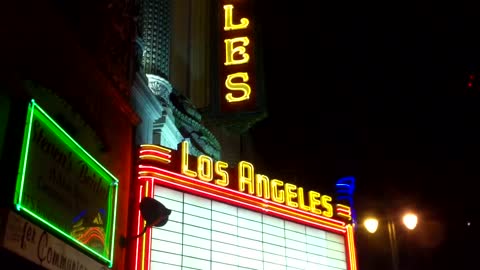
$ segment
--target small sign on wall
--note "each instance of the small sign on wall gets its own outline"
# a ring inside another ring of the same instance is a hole
[[[43,229],[11,211],[3,217],[5,230],[3,239],[1,239],[2,246],[14,253],[31,261],[49,270],[78,269],[106,270],[107,267],[89,257]]]
[[[41,107],[32,100],[28,107],[27,117],[19,169],[15,193],[14,204],[19,212],[32,218],[41,226],[60,235],[67,241],[91,255],[96,259],[107,265],[111,266],[113,262],[113,256],[118,180],[87,152],[48,115]]]

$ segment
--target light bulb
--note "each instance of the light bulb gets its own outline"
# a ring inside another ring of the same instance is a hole
[[[373,218],[368,218],[364,221],[364,225],[367,231],[371,233],[375,233],[378,227],[378,223],[379,223],[377,219]]]
[[[417,215],[410,213],[403,215],[403,222],[406,227],[410,230],[416,229],[415,228],[417,224],[418,220]]]

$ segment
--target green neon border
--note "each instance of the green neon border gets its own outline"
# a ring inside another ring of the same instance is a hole
[[[97,161],[69,135],[32,99],[28,106],[26,125],[24,132],[19,169],[16,185],[14,200],[14,205],[19,212],[24,212],[42,223],[61,235],[67,238],[67,240],[76,244],[107,264],[110,268],[113,266],[116,213],[118,196],[118,179]],[[106,226],[106,240],[111,239],[110,253],[109,257],[103,255],[77,240],[31,210],[22,205],[23,191],[25,181],[30,144],[33,121],[35,118],[39,120],[44,124],[61,140],[68,146],[82,159],[101,176],[105,180],[111,179],[110,186],[112,187],[109,191],[109,198],[113,195],[113,199],[108,200],[108,211],[114,214],[107,217],[107,225],[111,223],[111,226]]]

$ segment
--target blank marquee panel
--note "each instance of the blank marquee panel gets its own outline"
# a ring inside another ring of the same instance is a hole
[[[344,236],[241,208],[157,185],[154,190],[155,198],[161,202],[172,211],[167,224],[160,228],[153,228],[152,234],[151,265],[151,270],[177,270],[181,269],[226,270],[263,269],[274,270],[278,269],[335,270],[347,270]]]

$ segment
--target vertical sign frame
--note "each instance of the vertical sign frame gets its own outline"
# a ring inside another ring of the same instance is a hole
[[[17,211],[40,224],[99,261],[111,267],[113,266],[116,211],[118,196],[118,179],[96,160],[82,147],[32,99],[28,106],[27,115],[14,199],[13,203]],[[100,207],[90,221],[86,221],[87,210],[81,211],[70,222],[62,219],[68,215],[69,205],[76,205],[78,209],[89,208],[93,206]],[[53,196],[55,194],[60,197],[62,192],[70,192],[73,197],[67,202]],[[86,202],[83,206],[80,198],[76,198],[74,194],[79,194],[88,201],[92,199],[95,203]],[[49,208],[66,210],[66,212],[57,213]],[[70,229],[64,225],[69,222],[74,223]],[[99,197],[88,197],[91,192]],[[34,156],[43,152],[43,156]],[[63,207],[62,203],[68,206]]]

